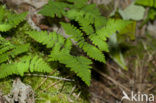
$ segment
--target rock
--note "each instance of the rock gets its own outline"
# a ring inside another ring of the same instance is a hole
[[[15,8],[19,8],[17,7],[23,4],[26,4],[31,5],[36,8],[40,8],[47,3],[48,3],[48,0],[3,0],[3,2],[4,2],[10,7]]]
[[[14,102],[21,103],[35,103],[34,94],[33,90],[32,90],[31,86],[25,84],[21,82],[21,81],[18,77],[15,81],[14,79],[13,86],[13,87],[9,95],[5,96],[4,96],[6,101],[8,101],[5,103],[16,103]]]

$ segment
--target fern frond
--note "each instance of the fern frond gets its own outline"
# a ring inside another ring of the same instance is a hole
[[[90,71],[90,67],[91,69],[90,64],[93,63],[89,59],[84,57],[80,57],[72,56],[70,53],[72,47],[72,43],[70,39],[66,39],[66,41],[64,37],[60,35],[55,33],[56,32],[50,33],[43,31],[39,32],[35,31],[29,31],[31,32],[26,32],[29,36],[38,42],[43,44],[44,46],[45,44],[48,48],[52,48],[51,54],[49,56],[49,61],[58,61],[63,64],[65,64],[65,66],[71,68],[71,71],[74,71],[88,86],[90,83],[91,76]]]
[[[40,13],[45,16],[48,16],[53,18],[54,16],[55,18],[55,14],[57,17],[63,17],[61,16],[65,14],[65,9],[70,6],[70,5],[66,3],[60,2],[49,0],[48,4],[43,7],[39,12]]]
[[[15,45],[12,44],[6,40],[4,38],[0,37],[0,63],[2,63],[8,60],[9,60],[10,57],[14,58],[18,55],[28,51],[29,49],[29,44]]]
[[[74,8],[78,9],[86,6],[88,0],[67,0],[68,2],[73,3],[72,9],[73,8]]]
[[[63,37],[63,36],[56,34],[56,32],[48,33],[45,31],[38,32],[36,31],[29,31],[25,33],[27,34],[32,38],[37,41],[37,42],[42,43],[42,44],[47,46],[47,48],[51,48],[56,45],[54,44],[57,43],[63,45],[65,40]]]
[[[87,13],[91,15],[94,15],[95,17],[100,16],[101,16],[101,14],[99,10],[96,6],[96,4],[89,4],[91,5],[87,5],[82,8],[81,11],[85,11],[83,12]]]
[[[24,20],[27,14],[27,12],[19,14],[17,14],[11,13],[11,12],[6,10],[4,6],[0,6],[0,31],[3,32],[9,31],[11,29],[15,27],[21,22]]]
[[[3,32],[9,31],[12,27],[12,25],[8,24],[4,23],[6,24],[0,24],[0,31]]]
[[[141,5],[146,6],[155,7],[156,9],[156,1],[154,0],[136,0],[135,3]]]
[[[59,52],[56,52],[52,51],[49,59],[51,61],[58,61],[63,64],[66,64],[64,65],[72,70],[70,71],[74,71],[77,75],[78,76],[88,85],[90,85],[91,75],[91,73],[90,68],[91,68],[90,64],[92,64],[91,60],[87,58],[80,56],[79,57],[73,56],[69,54],[61,52],[57,53]]]
[[[25,20],[26,16],[27,16],[27,12],[23,12],[25,13],[17,14],[11,14],[11,12],[8,16],[7,21],[8,24],[12,25],[12,27],[16,27],[18,24]]]
[[[86,42],[81,31],[75,27],[68,23],[61,23],[63,28],[64,28],[65,32],[69,35],[71,35],[71,39],[72,38],[79,43],[76,44],[79,44],[77,45],[85,51],[83,52],[86,52],[88,56],[92,58],[101,62],[104,62],[105,64],[105,58],[103,53],[96,47]]]
[[[48,64],[44,61],[42,60],[44,59],[37,57],[39,56],[30,57],[32,56],[25,56],[19,59],[21,60],[18,62],[17,62],[10,64],[2,64],[0,67],[0,78],[4,78],[11,75],[16,75],[14,74],[18,75],[23,76],[25,72],[30,72],[28,71],[33,72],[39,72],[50,73],[52,70]]]
[[[97,32],[98,37],[102,39],[103,40],[105,40],[111,36],[109,35],[116,33],[118,30],[118,32],[126,27],[130,22],[129,21],[119,20],[109,19],[107,23],[105,24],[107,25],[102,28],[98,30],[97,30],[96,34]]]

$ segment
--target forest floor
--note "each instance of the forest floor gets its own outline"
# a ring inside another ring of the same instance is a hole
[[[36,103],[43,103],[42,100],[47,100],[47,102],[45,103],[49,103],[48,100],[52,100],[55,103],[90,103],[116,103],[120,102],[123,95],[121,90],[126,90],[127,93],[130,94],[132,90],[137,91],[143,92],[149,94],[156,94],[156,55],[156,40],[155,31],[152,31],[153,28],[156,28],[156,24],[152,23],[146,24],[140,29],[141,22],[137,22],[137,28],[135,36],[135,40],[129,41],[121,45],[121,49],[126,63],[129,70],[124,70],[110,58],[108,59],[106,64],[97,64],[96,68],[99,70],[92,70],[92,77],[91,86],[87,87],[82,83],[78,82],[76,77],[75,81],[72,81],[71,76],[68,74],[69,70],[62,73],[61,66],[58,70],[54,70],[53,74],[57,77],[62,77],[60,78],[56,79],[40,76],[42,77],[36,76],[32,77],[28,75],[28,76],[21,79],[26,84],[31,85],[36,94],[35,95],[35,100],[39,102]],[[35,28],[49,29],[58,29],[56,28],[52,28],[47,25],[38,24],[42,18],[40,15],[34,15],[34,12],[48,1],[46,0],[40,0],[36,1],[28,0],[4,0],[8,7],[15,10],[15,12],[22,12],[31,9],[29,15],[32,21],[30,21],[38,26],[32,26]],[[8,78],[0,82],[0,91],[7,95],[11,91],[13,79],[12,78]],[[103,15],[107,15],[107,13],[112,12],[111,4],[112,6],[111,0],[106,1],[108,2],[104,2],[107,8],[102,8]],[[131,0],[121,0],[120,4],[116,4],[124,8],[128,6],[131,2]],[[93,0],[93,2],[100,3],[100,0]],[[68,80],[63,80],[62,78],[70,79]],[[128,101],[123,102],[128,103]],[[18,37],[21,38],[21,36]]]

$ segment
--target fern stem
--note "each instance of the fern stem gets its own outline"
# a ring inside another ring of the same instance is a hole
[[[59,80],[70,81],[75,81],[73,79],[61,78],[62,77],[51,76],[45,75],[33,74],[25,74],[25,76],[35,76],[42,77],[55,79]]]

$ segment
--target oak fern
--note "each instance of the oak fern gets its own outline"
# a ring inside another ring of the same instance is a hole
[[[70,54],[71,49],[72,47],[72,43],[70,39],[66,39],[62,36],[54,32],[50,33],[49,33],[45,31],[38,32],[36,31],[32,31],[28,32],[25,32],[32,38],[38,42],[43,44],[47,46],[47,48],[52,48],[51,53],[49,56],[49,61],[58,61],[63,64],[65,64],[65,66],[71,68],[71,71],[73,71],[88,85],[90,85],[90,81],[91,77],[90,68],[91,68],[90,64],[92,64],[91,60],[88,59],[88,58],[81,56],[74,56]]]
[[[89,4],[88,5],[87,0],[66,0],[69,2],[54,1],[50,0],[47,5],[46,5],[41,9],[39,13],[43,14],[41,15],[48,16],[54,18],[55,16],[61,18],[59,17],[63,17],[67,18],[68,22],[60,22],[61,25],[65,31],[65,33],[70,36],[66,39],[61,36],[61,35],[55,33],[55,32],[51,33],[43,32],[45,31],[39,32],[34,31],[30,32],[27,32],[33,39],[45,45],[49,48],[52,48],[51,54],[49,56],[49,60],[52,61],[58,61],[63,64],[67,67],[71,68],[72,71],[76,72],[79,77],[87,84],[91,83],[90,82],[90,64],[92,64],[92,59],[96,60],[97,61],[105,63],[106,62],[104,52],[109,52],[109,47],[107,41],[109,37],[117,32],[119,32],[127,26],[130,22],[121,20],[108,19],[102,16],[99,10],[96,6],[95,4]],[[77,47],[82,52],[83,56],[73,56],[70,54],[72,46],[72,45]],[[74,44],[72,44],[71,39],[74,40]],[[75,24],[72,22],[74,20]]]

